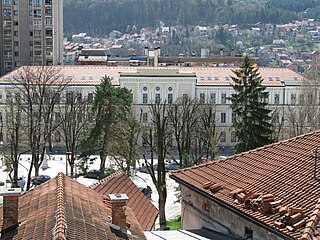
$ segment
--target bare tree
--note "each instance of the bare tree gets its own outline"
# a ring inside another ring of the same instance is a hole
[[[28,174],[27,191],[30,187],[31,174],[34,166],[35,176],[39,176],[39,169],[44,159],[46,146],[55,128],[53,121],[54,109],[61,95],[67,84],[67,82],[64,77],[59,74],[60,70],[58,67],[50,67],[40,66],[38,67],[22,67],[17,71],[17,75],[15,77],[14,88],[10,91],[18,92],[21,96],[16,103],[16,104],[20,106],[23,113],[26,117],[24,120],[28,138],[27,141],[29,147],[32,155],[30,168]]]
[[[21,154],[26,153],[26,148],[25,144],[26,136],[25,132],[23,130],[23,123],[22,125],[23,119],[22,110],[20,105],[14,104],[19,101],[20,95],[21,94],[17,93],[7,99],[5,111],[6,121],[6,131],[8,144],[3,147],[10,152],[5,158],[6,161],[9,165],[10,171],[9,176],[13,187],[18,187],[18,171],[19,161]],[[3,140],[3,122],[2,115],[0,115],[1,129],[0,136],[2,142]],[[10,96],[9,92],[6,96]]]
[[[168,126],[168,122],[167,107],[166,103],[157,103],[149,105],[150,107],[152,118],[152,125],[149,130],[149,135],[146,143],[150,151],[150,163],[144,153],[143,155],[148,171],[157,190],[159,197],[158,205],[159,213],[160,227],[163,228],[166,226],[166,219],[165,208],[167,196],[166,176],[165,161],[167,150]],[[158,162],[156,171],[153,170],[154,166],[155,154],[157,157]]]
[[[289,133],[289,137],[297,136],[310,131],[316,130],[320,128],[320,69],[318,65],[317,61],[314,61],[308,70],[307,76],[308,78],[304,83],[304,85],[299,92],[297,101],[286,107],[285,112],[286,127]]]
[[[57,127],[56,134],[59,134],[64,143],[69,156],[67,159],[71,170],[71,176],[75,175],[74,174],[74,166],[77,152],[80,142],[79,140],[84,132],[84,128],[88,123],[90,115],[91,108],[90,101],[87,97],[83,97],[81,91],[67,90],[65,96],[65,104],[61,105],[57,108],[59,112],[55,112],[55,123]]]
[[[174,137],[176,143],[180,161],[180,168],[190,166],[190,159],[192,147],[192,141],[194,140],[195,134],[199,119],[199,115],[200,105],[198,99],[192,99],[188,97],[186,98],[180,98],[173,104],[168,106],[168,113],[169,119],[173,129]]]
[[[138,119],[139,119],[138,115],[132,107],[131,109],[124,114],[123,118],[119,120],[118,124],[115,126],[115,130],[116,134],[112,140],[111,146],[110,155],[114,157],[119,167],[128,175],[130,174],[130,167],[136,170],[136,162],[139,158],[138,150],[139,144],[139,139],[141,135],[143,128],[142,124]]]

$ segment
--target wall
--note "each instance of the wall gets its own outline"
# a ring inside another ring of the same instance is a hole
[[[182,199],[181,209],[182,219],[182,225],[183,229],[199,229],[202,227],[206,227],[219,232],[233,236],[245,238],[245,227],[253,231],[253,240],[269,239],[270,240],[278,240],[283,239],[273,234],[236,214],[206,198],[186,187],[180,184],[181,189]]]

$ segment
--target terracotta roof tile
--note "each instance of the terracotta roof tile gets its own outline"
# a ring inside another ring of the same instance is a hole
[[[122,193],[127,194],[129,199],[127,205],[129,207],[132,209],[135,215],[143,230],[147,231],[151,230],[153,226],[158,215],[158,211],[154,205],[149,201],[141,191],[134,183],[126,174],[121,172],[117,172],[105,178],[90,186],[90,188],[97,192],[103,196],[107,196],[110,194]]]
[[[126,235],[125,238],[121,237],[110,228],[108,224],[110,222],[111,208],[105,204],[100,200],[101,196],[94,191],[64,175],[63,173],[59,173],[57,177],[54,178],[34,189],[26,192],[19,197],[19,221],[21,223],[15,232],[9,233],[7,237],[3,235],[1,239],[31,240],[46,239],[72,239],[76,240],[81,239],[85,240],[116,239],[145,239],[142,229],[130,208],[126,208],[127,221],[130,225],[129,229],[132,235]]]
[[[141,67],[119,66],[115,67],[91,65],[81,65],[77,66],[58,66],[57,69],[60,69],[59,75],[63,76],[69,80],[70,84],[78,84],[91,86],[100,84],[101,78],[106,75],[111,77],[113,79],[112,83],[115,85],[119,85],[120,74],[128,72],[136,72],[140,70],[157,70],[158,72],[168,70],[179,70],[180,73],[194,73],[196,76],[198,86],[229,85],[233,82],[230,77],[234,75],[232,71],[236,69],[235,67],[178,67],[147,67],[143,66]],[[282,86],[284,82],[291,82],[299,84],[299,81],[305,80],[302,76],[287,68],[270,68],[260,67],[259,71],[264,80],[262,85],[271,86]],[[18,76],[23,66],[1,77],[1,79],[9,79],[14,76]],[[37,68],[37,66],[33,66],[32,68]]]
[[[236,155],[223,160],[207,163],[181,170],[171,172],[171,178],[175,179],[181,184],[194,187],[213,198],[223,202],[235,209],[244,213],[249,217],[253,218],[274,229],[295,239],[312,239],[316,236],[320,236],[320,198],[319,193],[320,181],[314,180],[314,159],[310,152],[320,147],[320,131],[315,131],[301,136]],[[250,209],[244,209],[241,204],[237,205],[232,197],[231,190],[242,188],[250,192],[265,194],[273,194],[275,200],[281,200],[281,205],[284,206],[301,208],[304,214],[302,219],[298,216],[293,216],[295,222],[296,220],[298,225],[303,227],[291,232],[288,228],[275,229],[274,221],[280,221],[280,217],[279,213],[268,215],[262,213],[258,211],[255,212]],[[223,189],[217,192],[212,192],[203,186],[210,181],[213,183],[221,185]],[[318,168],[316,174],[320,175],[320,169]],[[302,224],[304,220],[307,224]]]

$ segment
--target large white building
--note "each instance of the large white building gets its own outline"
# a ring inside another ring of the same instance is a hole
[[[234,145],[236,140],[233,133],[232,124],[232,112],[230,108],[230,102],[228,99],[233,91],[231,77],[235,68],[217,67],[213,68],[167,67],[117,67],[95,66],[59,66],[60,72],[58,73],[70,81],[68,88],[81,92],[82,96],[86,96],[93,93],[96,87],[100,82],[102,77],[106,75],[113,78],[113,84],[117,86],[125,87],[131,90],[133,94],[133,103],[137,108],[142,109],[144,122],[151,121],[148,105],[149,104],[160,99],[173,102],[179,97],[188,96],[192,98],[199,98],[201,102],[215,104],[216,108],[216,116],[218,129],[222,133],[220,141],[222,145]],[[264,80],[263,83],[269,92],[269,97],[268,101],[271,108],[282,110],[287,106],[295,106],[299,107],[300,100],[303,96],[301,92],[305,79],[300,75],[288,69],[276,68],[260,68],[259,71]],[[19,76],[19,72],[22,68],[3,76],[0,80],[0,99],[5,103],[6,95],[5,90],[15,78]],[[277,118],[281,119],[284,111],[277,111]]]

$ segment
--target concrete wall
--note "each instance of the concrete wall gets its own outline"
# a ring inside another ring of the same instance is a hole
[[[245,238],[245,228],[252,230],[253,234],[253,240],[269,239],[270,240],[278,240],[283,239],[249,221],[221,206],[206,198],[186,187],[181,184],[182,202],[181,206],[182,220],[182,225],[183,229],[199,229],[203,227],[206,227],[219,232],[233,236]]]

